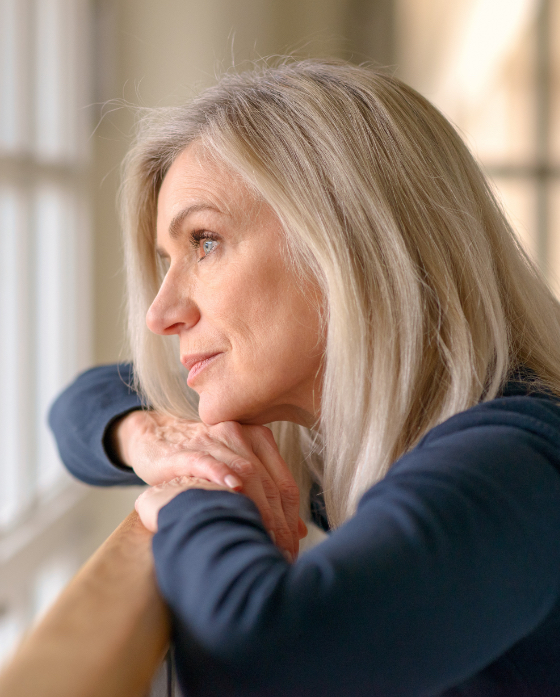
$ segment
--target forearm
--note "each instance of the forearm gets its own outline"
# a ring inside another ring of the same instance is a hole
[[[355,517],[293,565],[289,566],[267,536],[255,507],[244,497],[226,492],[187,491],[161,510],[154,548],[158,581],[174,615],[179,668],[189,694],[198,695],[297,695],[436,694],[474,674],[535,628],[558,599],[557,566],[560,560],[558,544],[547,531],[560,525],[560,477],[539,453],[521,442],[514,449],[521,459],[532,463],[531,473],[509,467],[510,436],[503,437],[476,468],[448,468],[463,452],[469,462],[469,438],[437,463],[438,453],[420,453],[419,469],[399,470],[371,490]]]
[[[80,480],[90,484],[101,485],[143,484],[142,480],[129,470],[112,461],[106,449],[108,430],[117,419],[130,411],[140,409],[142,405],[139,397],[130,387],[132,377],[130,364],[115,364],[91,369],[82,374],[69,386],[64,390],[51,407],[49,418],[49,424],[55,436],[61,458],[68,470]]]

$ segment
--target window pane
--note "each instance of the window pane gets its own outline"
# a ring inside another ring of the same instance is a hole
[[[75,344],[76,293],[73,285],[75,262],[74,248],[75,226],[74,197],[64,188],[53,185],[43,185],[37,190],[35,206],[36,292],[34,303],[37,353],[36,358],[36,426],[38,435],[37,476],[39,489],[47,486],[63,472],[49,431],[46,426],[45,419],[50,402],[71,376],[76,363]]]
[[[78,107],[75,95],[74,73],[78,57],[74,51],[73,32],[75,28],[76,1],[70,0],[39,0],[36,4],[35,28],[36,38],[35,56],[36,114],[35,119],[36,147],[38,156],[43,159],[66,159],[75,155],[76,147],[76,125],[78,117]]]
[[[33,420],[30,405],[30,394],[33,381],[33,364],[30,358],[31,339],[27,320],[29,304],[30,270],[24,195],[14,188],[0,188],[0,311],[2,319],[2,331],[0,335],[0,382],[2,390],[0,429],[0,440],[2,444],[2,456],[0,460],[0,526],[5,527],[13,521],[31,498],[32,488],[30,465],[33,448]]]
[[[548,239],[548,268],[550,283],[557,297],[560,299],[560,181],[556,180],[550,187],[550,233]]]
[[[550,88],[551,86],[551,104],[552,110],[550,122],[551,126],[551,152],[553,163],[560,168],[560,42],[557,37],[560,37],[560,2],[551,2],[550,43],[550,47],[552,55]]]
[[[61,466],[45,419],[53,397],[78,371],[90,363],[90,270],[88,184],[88,111],[83,108],[92,102],[90,72],[91,0],[0,0],[0,315],[3,321],[0,336],[0,385],[2,392],[0,423],[0,544],[0,661],[16,637],[28,625],[35,612],[45,608],[73,572],[77,558],[76,545],[82,534],[83,513],[70,509],[77,500],[77,485],[68,486],[70,479]],[[73,525],[57,525],[63,515],[71,516]],[[64,534],[67,529],[80,532],[76,538]]]
[[[521,179],[499,178],[493,178],[498,197],[517,236],[524,248],[533,260],[537,262],[537,244],[535,224],[536,196],[536,184],[529,179]]]
[[[465,0],[459,3],[444,2],[440,0],[398,0],[399,63],[399,74],[433,101],[463,132],[478,158],[487,163],[506,161],[510,164],[532,162],[534,143],[534,106],[533,93],[535,16],[539,3],[535,0]]]
[[[29,132],[28,113],[29,79],[28,68],[29,46],[28,26],[29,8],[27,0],[0,0],[0,150],[9,151],[24,150],[27,144]]]
[[[24,625],[19,616],[14,612],[7,611],[0,616],[0,667],[10,656],[16,642],[19,638],[21,633],[24,628]]]

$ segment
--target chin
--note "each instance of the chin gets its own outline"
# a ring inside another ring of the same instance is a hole
[[[262,419],[259,415],[260,410],[255,408],[251,409],[250,405],[237,403],[227,403],[225,399],[211,398],[205,398],[202,393],[199,401],[198,410],[199,416],[203,423],[209,426],[228,421],[233,421],[241,423],[256,425],[263,425],[270,422],[270,419],[266,419],[264,414],[262,414]]]
[[[201,395],[199,400],[198,411],[200,419],[206,424],[210,426],[227,421],[239,421],[241,416],[239,409],[235,409],[235,405],[228,405],[224,404],[224,400],[204,398],[204,395]]]

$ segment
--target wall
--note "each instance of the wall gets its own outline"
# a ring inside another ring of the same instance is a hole
[[[249,61],[263,56],[294,51],[301,55],[341,56],[360,62],[371,58],[388,65],[394,60],[391,28],[393,3],[389,0],[215,0],[99,0],[97,6],[96,68],[97,102],[120,100],[144,106],[166,105],[180,102],[214,81],[214,76],[234,63],[241,67]],[[126,151],[132,124],[132,111],[111,101],[99,109],[97,129],[93,139],[94,155],[93,183],[95,220],[94,357],[97,364],[125,358],[123,323],[123,282],[120,234],[115,205],[120,163]]]

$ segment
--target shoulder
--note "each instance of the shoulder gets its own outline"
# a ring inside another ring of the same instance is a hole
[[[506,397],[483,403],[452,417],[429,432],[417,446],[396,461],[384,478],[365,492],[360,502],[357,515],[366,526],[375,524],[383,514],[390,516],[399,530],[403,530],[418,550],[443,545],[452,550],[471,550],[485,544],[487,564],[494,564],[500,550],[507,549],[513,556],[523,542],[528,550],[539,548],[539,558],[533,568],[540,568],[551,559],[556,565],[560,557],[560,548],[555,530],[560,527],[560,408],[555,401],[532,397]],[[475,554],[471,561],[479,563]]]
[[[85,370],[76,377],[74,383],[95,384],[117,383],[128,390],[132,389],[133,377],[133,367],[131,363],[117,363],[113,364],[106,364],[95,366]]]
[[[455,499],[459,496],[471,501],[484,496],[491,507],[505,495],[512,501],[526,499],[536,500],[545,495],[553,498],[555,508],[560,502],[560,405],[554,400],[539,397],[521,396],[499,398],[476,406],[451,418],[434,428],[411,450],[394,463],[385,478],[365,494],[364,499],[389,491],[407,492],[411,495]]]
[[[450,445],[455,441],[463,442],[465,434],[470,442],[480,441],[490,444],[492,440],[507,437],[512,446],[518,440],[540,442],[560,457],[560,399],[532,396],[508,396],[481,403],[465,411],[455,415],[431,430],[418,444],[417,449],[436,447],[446,443]]]

